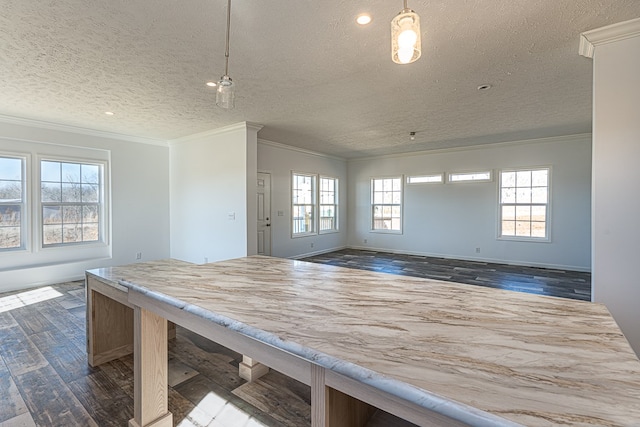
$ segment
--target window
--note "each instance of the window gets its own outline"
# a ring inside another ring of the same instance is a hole
[[[414,176],[407,176],[407,183],[410,184],[433,183],[443,183],[443,174],[432,174],[434,175]]]
[[[371,180],[372,196],[372,230],[377,231],[402,232],[402,177],[396,178],[375,178]]]
[[[449,183],[463,182],[467,182],[471,181],[476,182],[488,182],[492,180],[492,176],[491,171],[483,171],[479,172],[452,173],[449,174]]]
[[[548,167],[543,169],[500,171],[500,237],[507,237],[531,239],[548,239],[549,171]]]
[[[46,160],[42,160],[40,164],[41,170],[41,187],[42,243],[43,247],[48,246],[101,241],[101,225],[103,192],[102,179],[102,165]]]
[[[320,207],[320,213],[319,232],[324,232],[337,231],[338,227],[337,220],[337,209],[338,205],[337,200],[338,195],[337,194],[338,180],[334,178],[324,177],[320,177],[320,187],[319,191]]]
[[[25,162],[23,158],[11,157],[0,157],[0,251],[7,250],[24,248],[25,244],[24,233],[25,204],[24,166]]]
[[[315,223],[316,199],[316,175],[292,173],[292,219],[293,235],[303,235],[315,233],[316,229]]]

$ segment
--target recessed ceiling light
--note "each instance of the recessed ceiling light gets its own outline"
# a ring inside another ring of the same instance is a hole
[[[359,25],[366,25],[370,23],[371,23],[372,19],[371,15],[364,13],[357,16],[356,21]]]
[[[488,90],[493,87],[492,86],[491,84],[482,84],[477,87],[477,90],[482,91]]]
[[[114,114],[114,112],[108,111],[107,110],[104,114],[109,116],[113,116]]]
[[[212,87],[216,87],[217,85],[217,83],[212,81],[210,81],[206,83],[207,86]]]

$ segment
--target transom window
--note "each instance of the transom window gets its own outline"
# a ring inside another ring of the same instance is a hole
[[[480,171],[476,172],[471,172],[449,173],[449,183],[468,182],[488,182],[492,181],[492,176],[491,171]]]
[[[24,189],[24,159],[12,157],[0,157],[0,251],[5,250],[24,248],[24,236],[23,238],[25,204]]]
[[[500,237],[506,237],[540,239],[548,239],[549,171],[548,167],[538,169],[501,171],[500,178]]]
[[[320,188],[319,192],[320,206],[320,214],[319,231],[322,232],[336,231],[338,229],[337,216],[338,201],[337,196],[338,179],[327,177],[320,177]]]
[[[98,164],[79,163],[48,160],[42,160],[40,164],[41,170],[42,246],[48,246],[101,241],[102,190],[102,165]]]
[[[377,231],[402,232],[402,177],[394,177],[392,178],[375,178],[371,180],[372,198],[372,230]]]
[[[407,184],[413,184],[436,183],[443,183],[443,174],[441,173],[439,174],[426,175],[418,176],[407,176]]]
[[[315,222],[316,208],[316,175],[293,173],[292,176],[292,235],[298,235],[313,234],[316,230]]]

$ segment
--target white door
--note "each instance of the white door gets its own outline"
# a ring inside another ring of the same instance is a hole
[[[258,172],[257,181],[257,250],[257,254],[269,256],[271,255],[271,214],[270,191],[270,174]]]

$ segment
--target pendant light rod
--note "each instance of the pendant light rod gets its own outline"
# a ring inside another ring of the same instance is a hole
[[[225,59],[225,75],[228,76],[229,53],[230,37],[230,26],[231,4],[231,0],[228,0],[227,13],[227,21],[226,36]],[[405,4],[406,4],[406,0],[405,0]]]
[[[225,42],[225,73],[217,83],[216,98],[216,105],[224,109],[229,110],[234,108],[235,100],[235,86],[229,75],[229,56],[230,34],[231,0],[228,0],[227,11],[226,44]]]

